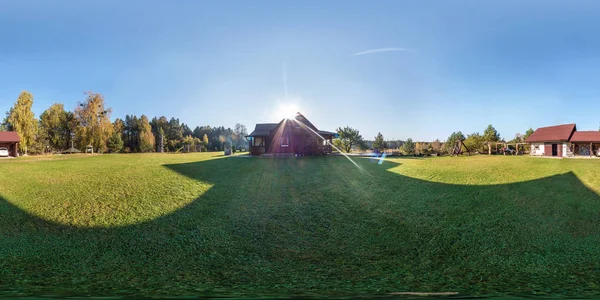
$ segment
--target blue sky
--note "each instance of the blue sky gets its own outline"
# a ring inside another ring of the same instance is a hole
[[[251,131],[255,123],[280,121],[279,106],[293,102],[319,129],[330,130],[347,125],[358,128],[365,138],[372,139],[380,130],[386,138],[423,140],[444,139],[453,131],[480,132],[491,122],[507,140],[528,128],[575,122],[580,130],[597,130],[600,124],[600,1],[200,1],[150,1],[0,1],[0,112],[8,110],[22,90],[29,90],[35,96],[34,111],[37,116],[54,102],[62,102],[69,110],[85,99],[83,91],[91,90],[103,94],[108,106],[113,108],[112,119],[130,114],[175,117],[192,126],[209,124],[231,126],[240,121]],[[382,48],[401,48],[407,51],[385,51],[355,55],[351,54]],[[287,97],[284,85],[284,72],[287,80]]]

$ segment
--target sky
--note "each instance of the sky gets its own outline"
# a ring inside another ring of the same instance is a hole
[[[191,127],[204,125],[233,127],[237,123],[245,124],[251,132],[256,123],[277,122],[284,118],[282,108],[298,110],[320,129],[334,131],[337,127],[350,126],[359,130],[365,139],[372,139],[380,131],[386,139],[444,140],[454,131],[481,132],[491,123],[507,141],[526,129],[575,122],[579,130],[598,130],[600,122],[600,1],[210,1],[40,1],[0,1],[0,112],[8,111],[22,90],[34,94],[33,112],[38,116],[53,103],[63,103],[69,111],[85,99],[84,90],[104,94],[106,106],[113,108],[112,119],[123,118],[127,114],[176,117]]]

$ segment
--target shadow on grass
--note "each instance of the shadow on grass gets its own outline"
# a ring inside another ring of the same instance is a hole
[[[184,208],[145,223],[116,228],[78,228],[39,219],[0,197],[0,295],[163,295],[240,296],[276,295],[375,295],[401,291],[456,291],[465,295],[492,294],[598,293],[600,288],[593,283],[600,281],[600,231],[598,209],[600,197],[581,183],[572,172],[531,181],[500,185],[472,186],[437,183],[407,177],[386,171],[399,165],[389,161],[380,166],[365,159],[357,159],[362,171],[341,158],[308,158],[298,159],[242,159],[228,158],[164,166],[190,178],[212,184],[212,188]]]

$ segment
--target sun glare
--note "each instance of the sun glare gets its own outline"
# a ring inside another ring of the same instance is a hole
[[[297,112],[299,111],[298,106],[292,103],[281,103],[279,106],[276,114],[278,118],[286,118],[290,119],[294,117]]]

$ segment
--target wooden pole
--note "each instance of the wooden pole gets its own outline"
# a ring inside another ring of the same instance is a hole
[[[590,143],[590,155],[589,153],[590,157],[592,157],[593,152],[592,151],[592,143]]]

